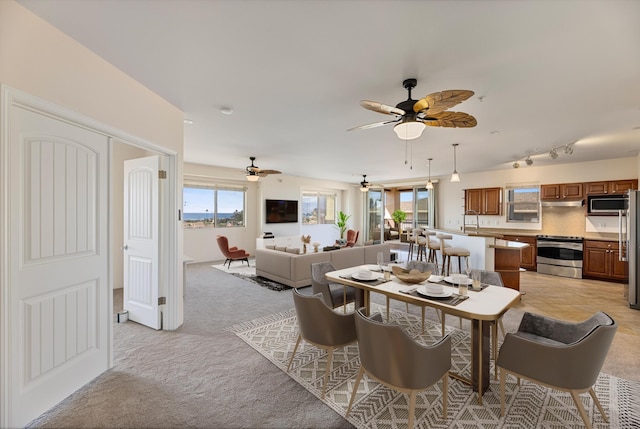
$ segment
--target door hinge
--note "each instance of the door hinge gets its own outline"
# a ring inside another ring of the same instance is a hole
[[[158,174],[159,179],[166,179],[167,177],[167,171],[165,170],[160,170],[159,169]]]
[[[159,297],[158,300],[158,305],[165,305],[166,303],[166,297]]]

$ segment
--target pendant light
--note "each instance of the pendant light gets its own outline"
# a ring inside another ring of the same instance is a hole
[[[431,164],[432,158],[429,158],[428,161],[428,168],[429,176],[428,180],[426,184],[426,189],[433,189],[434,187],[433,183],[431,180]]]
[[[460,144],[456,143],[453,143],[455,144],[452,144],[454,151],[454,170],[451,176],[450,181],[451,182],[460,182],[460,178],[458,172],[457,174],[456,161],[456,147]]]

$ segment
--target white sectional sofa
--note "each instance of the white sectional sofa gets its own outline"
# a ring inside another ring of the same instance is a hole
[[[390,244],[377,244],[375,245],[349,247],[325,252],[297,254],[280,247],[276,250],[267,248],[258,248],[255,252],[256,275],[296,288],[311,285],[311,263],[330,261],[338,269],[367,264],[376,264],[378,252],[382,252],[386,261],[390,261]]]

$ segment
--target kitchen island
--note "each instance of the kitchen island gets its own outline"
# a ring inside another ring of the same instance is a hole
[[[437,234],[449,235],[453,238],[445,241],[446,243],[456,247],[462,247],[470,251],[469,264],[472,268],[477,269],[500,272],[505,286],[519,290],[520,278],[520,257],[521,249],[529,245],[526,243],[503,240],[501,234],[479,231],[465,232],[453,230],[439,229],[432,230]]]

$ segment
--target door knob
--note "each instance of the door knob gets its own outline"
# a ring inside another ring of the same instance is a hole
[[[128,245],[124,245],[126,246],[121,247],[121,250],[128,250]]]

